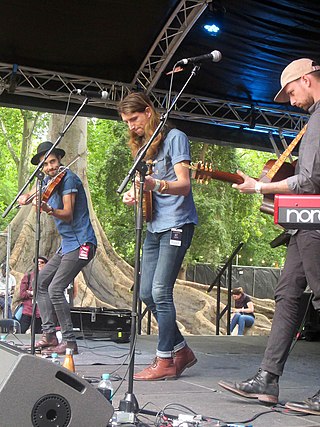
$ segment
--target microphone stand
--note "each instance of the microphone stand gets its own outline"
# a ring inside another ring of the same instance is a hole
[[[168,118],[170,113],[189,82],[196,74],[201,67],[195,64],[187,80],[180,91],[172,102],[167,111],[161,116],[159,124],[145,146],[139,152],[133,165],[117,190],[118,195],[122,193],[130,180],[134,181],[136,171],[140,172],[139,194],[136,227],[135,252],[134,282],[133,287],[133,294],[131,314],[130,356],[128,383],[128,389],[124,397],[119,404],[119,410],[131,413],[145,413],[149,415],[157,415],[151,411],[140,410],[137,400],[133,392],[133,384],[136,336],[137,326],[137,308],[140,283],[140,258],[142,235],[142,227],[143,223],[142,216],[142,205],[144,184],[147,167],[143,160],[147,151],[164,126]]]
[[[42,170],[38,170],[37,175],[37,180],[36,189],[38,196],[36,207],[36,219],[35,242],[35,249],[34,253],[35,267],[35,272],[33,284],[32,309],[31,332],[31,354],[35,354],[35,336],[36,314],[36,303],[38,287],[38,277],[39,269],[38,262],[40,242],[41,229],[40,225],[41,205],[42,194],[43,182],[45,175]]]
[[[41,231],[40,222],[41,205],[40,200],[41,200],[42,184],[44,177],[42,170],[44,163],[51,153],[58,145],[64,136],[89,100],[90,97],[86,97],[65,128],[60,134],[56,141],[54,142],[52,147],[46,153],[42,161],[37,166],[34,172],[29,177],[24,185],[2,215],[4,219],[15,205],[18,199],[35,177],[38,178],[37,184],[38,190],[38,201],[36,207],[37,207],[36,222],[35,250],[34,259],[36,264],[34,281],[33,282],[33,307],[32,311],[31,334],[31,354],[35,354],[35,320],[36,306],[38,283],[38,266],[39,248]]]

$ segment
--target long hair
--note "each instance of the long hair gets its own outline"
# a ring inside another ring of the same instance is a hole
[[[160,116],[155,109],[152,102],[147,95],[141,92],[133,92],[128,95],[119,103],[118,108],[119,114],[132,114],[137,112],[141,113],[145,111],[148,106],[151,112],[151,116],[145,127],[145,133],[142,138],[129,130],[129,138],[128,145],[134,158],[136,156],[140,148],[148,142],[160,122]],[[160,132],[152,143],[147,152],[145,158],[145,160],[153,159],[156,155],[163,137],[162,131]]]

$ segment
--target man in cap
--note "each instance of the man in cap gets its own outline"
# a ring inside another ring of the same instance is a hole
[[[286,262],[275,292],[275,311],[271,330],[263,360],[257,373],[251,378],[245,381],[237,383],[219,382],[222,387],[229,391],[247,398],[254,398],[264,403],[278,403],[279,389],[278,381],[283,372],[284,366],[288,356],[297,325],[300,299],[308,283],[314,295],[313,304],[316,310],[320,310],[320,230],[300,230],[292,232],[287,251]],[[274,100],[278,102],[290,102],[292,106],[296,106],[310,113],[307,129],[301,141],[295,175],[281,181],[269,183],[259,182],[239,171],[244,180],[242,184],[232,186],[243,193],[275,194],[279,193],[302,194],[320,194],[320,66],[310,59],[303,58],[291,62],[283,71],[281,77],[281,88]],[[306,413],[320,415],[320,389],[312,398],[308,398],[303,402],[289,402],[285,405],[290,409]]]
[[[37,301],[42,321],[43,336],[35,345],[36,348],[45,349],[46,353],[55,352],[59,354],[64,354],[67,348],[71,348],[76,355],[78,351],[69,306],[65,298],[64,291],[77,275],[91,260],[95,254],[97,242],[93,228],[90,220],[87,200],[83,185],[79,177],[67,168],[64,175],[59,184],[46,202],[41,202],[41,210],[53,217],[57,230],[61,237],[61,245],[56,253],[39,273],[39,279],[37,295]],[[44,159],[43,170],[46,175],[44,185],[58,175],[61,164],[61,159],[65,154],[64,150],[55,148],[46,159],[45,155],[54,145],[49,141],[45,141],[38,146],[36,155],[31,159],[31,163],[36,165]],[[58,344],[55,321],[56,316],[61,327],[62,341]],[[18,200],[21,205],[29,203],[30,194],[23,194]]]

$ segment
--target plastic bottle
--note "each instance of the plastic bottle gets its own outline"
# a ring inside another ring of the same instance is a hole
[[[98,384],[97,388],[102,395],[109,401],[112,402],[113,391],[113,387],[110,379],[110,375],[108,374],[102,374],[100,382]]]
[[[52,363],[57,364],[55,365],[60,365],[59,355],[56,353],[52,353],[51,355],[51,359]]]
[[[72,372],[75,372],[75,366],[73,358],[73,350],[69,348],[66,349],[66,353],[62,366],[64,367]]]

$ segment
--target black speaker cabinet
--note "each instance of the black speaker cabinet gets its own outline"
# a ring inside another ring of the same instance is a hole
[[[113,413],[113,407],[92,385],[64,368],[56,365],[50,361],[27,353],[9,344],[0,342],[0,401],[1,427],[14,427],[18,426],[29,427],[80,427],[85,426],[106,427]]]
[[[124,309],[108,309],[104,307],[73,307],[71,310],[71,316],[73,324],[73,329],[77,338],[83,337],[87,338],[108,339],[120,343],[129,342],[131,330],[131,311]]]

